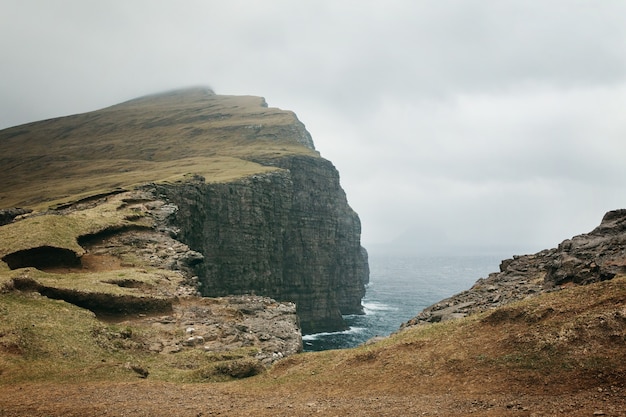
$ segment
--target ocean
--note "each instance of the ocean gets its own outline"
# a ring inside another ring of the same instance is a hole
[[[498,271],[502,257],[488,256],[384,256],[370,253],[369,261],[370,267],[370,282],[367,287],[365,296],[362,302],[366,314],[343,316],[350,328],[344,332],[322,333],[303,336],[304,351],[316,351],[332,349],[340,349],[354,347],[376,336],[386,336],[398,330],[401,324],[416,316],[421,310],[441,300],[471,287],[479,278],[487,277],[489,273]]]

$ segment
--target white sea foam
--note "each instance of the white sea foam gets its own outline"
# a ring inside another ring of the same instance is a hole
[[[380,311],[397,311],[398,308],[380,302],[370,301],[368,302],[362,302],[363,308],[364,306],[364,311],[366,315],[374,314]]]
[[[341,335],[345,335],[358,334],[363,332],[367,330],[366,328],[362,327],[352,327],[347,330],[336,332],[324,332],[311,334],[302,336],[303,341],[307,341],[316,340],[328,336]]]

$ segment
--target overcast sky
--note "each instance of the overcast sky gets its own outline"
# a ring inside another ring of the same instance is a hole
[[[535,252],[595,228],[606,211],[626,206],[626,0],[355,0],[249,0],[121,0],[2,0],[0,23],[0,128],[52,117],[94,110],[139,96],[180,87],[207,85],[220,94],[263,95],[271,106],[295,111],[312,135],[318,150],[338,168],[350,203],[362,219],[363,243],[372,253],[391,249],[414,253],[468,253],[493,252],[502,256]]]

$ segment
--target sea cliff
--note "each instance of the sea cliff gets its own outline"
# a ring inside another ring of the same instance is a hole
[[[199,279],[201,293],[206,296],[222,296],[232,294],[256,293],[296,303],[303,332],[342,330],[346,328],[341,314],[362,314],[361,299],[364,295],[367,278],[367,260],[359,243],[360,223],[357,215],[348,205],[335,168],[328,160],[306,156],[289,156],[271,162],[282,169],[249,177],[226,183],[208,184],[201,180],[178,185],[155,185],[156,192],[178,207],[171,221],[179,230],[179,239],[204,255],[204,259],[194,267]]]
[[[144,191],[172,209],[159,228],[201,255],[189,269],[189,274],[197,276],[198,291],[205,296],[256,294],[296,303],[302,329],[305,333],[346,329],[342,314],[362,313],[361,301],[368,278],[367,254],[360,244],[360,220],[348,204],[335,167],[315,150],[311,137],[294,113],[268,107],[263,98],[246,96],[220,96],[205,88],[194,88],[143,97],[97,111],[18,126],[0,131],[0,174],[6,179],[0,192],[0,207],[7,216],[33,210],[35,216],[53,209],[56,213],[95,198],[134,189]],[[4,260],[14,259],[9,241],[5,243]],[[78,250],[72,259],[79,259],[85,251]],[[32,246],[53,246],[40,241]]]
[[[359,219],[346,203],[336,170],[314,150],[310,136],[292,113],[266,107],[261,97],[220,97],[205,89],[193,89],[137,99],[99,111],[40,122],[0,131],[0,394],[3,416],[84,415],[148,415],[412,415],[622,415],[626,405],[624,377],[626,370],[626,256],[626,211],[609,212],[595,231],[566,240],[556,248],[503,261],[501,271],[477,282],[471,289],[432,306],[390,337],[352,349],[298,354],[303,347],[299,321],[311,330],[342,327],[339,312],[358,312],[367,271],[366,254],[359,242]],[[215,298],[199,294],[242,294]],[[213,383],[255,376],[226,384]]]

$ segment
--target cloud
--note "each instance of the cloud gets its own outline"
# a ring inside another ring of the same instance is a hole
[[[493,94],[462,95],[446,101],[390,101],[369,124],[360,128],[368,137],[348,136],[354,139],[337,160],[348,160],[350,151],[359,154],[358,165],[344,167],[344,182],[348,182],[349,197],[368,225],[381,225],[380,229],[365,231],[367,239],[370,231],[381,240],[406,247],[409,239],[419,241],[418,250],[445,250],[445,245],[486,247],[515,246],[520,250],[538,250],[595,227],[604,211],[622,206],[623,179],[626,169],[619,156],[626,154],[626,126],[617,113],[626,100],[626,83],[613,88],[593,87],[563,91],[552,88],[530,88]],[[419,239],[430,229],[446,230],[436,235],[437,242]],[[379,198],[379,203],[371,205],[373,198]],[[410,228],[417,223],[417,232]]]

